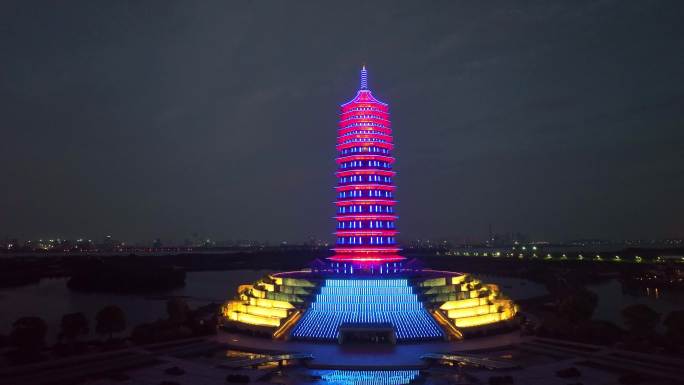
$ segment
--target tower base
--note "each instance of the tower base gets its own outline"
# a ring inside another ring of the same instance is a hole
[[[345,269],[341,264],[339,272],[335,268],[319,265],[318,269],[271,274],[251,285],[240,285],[237,298],[226,303],[222,308],[224,326],[234,330],[247,330],[253,333],[268,335],[277,339],[294,339],[336,342],[340,340],[340,330],[363,332],[368,335],[374,328],[379,339],[395,339],[398,343],[440,339],[458,339],[499,328],[510,328],[518,309],[513,302],[502,295],[497,285],[483,283],[468,274],[424,269],[409,269],[404,265],[365,273],[359,270]],[[388,324],[393,332],[393,338],[385,334]]]

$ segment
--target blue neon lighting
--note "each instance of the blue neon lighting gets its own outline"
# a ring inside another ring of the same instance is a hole
[[[344,323],[389,323],[393,325],[398,340],[434,339],[442,337],[443,333],[432,317],[425,309],[406,279],[327,279],[322,289],[291,333],[294,338],[332,340],[337,339],[339,326]]]
[[[419,370],[396,370],[374,371],[331,370],[317,371],[312,373],[320,376],[324,384],[345,385],[405,385],[416,379],[419,375]]]
[[[360,78],[360,89],[368,89],[368,74],[365,65],[362,68]]]

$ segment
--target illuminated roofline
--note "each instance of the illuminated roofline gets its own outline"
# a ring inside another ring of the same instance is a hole
[[[354,98],[345,103],[341,104],[340,107],[343,108],[353,103],[362,103],[375,104],[379,104],[386,107],[389,105],[375,98],[372,94],[370,90],[359,90]],[[361,98],[365,96],[367,99],[364,100]]]

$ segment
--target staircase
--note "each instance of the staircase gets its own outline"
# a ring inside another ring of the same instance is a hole
[[[398,341],[436,339],[444,338],[442,330],[423,306],[406,279],[327,279],[316,297],[293,330],[291,336],[296,339],[335,340],[339,337],[339,328],[341,324],[392,324]]]

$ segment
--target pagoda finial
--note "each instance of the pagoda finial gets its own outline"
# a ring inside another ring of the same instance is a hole
[[[362,66],[360,78],[360,89],[364,90],[367,89],[368,89],[368,76],[365,64]]]

